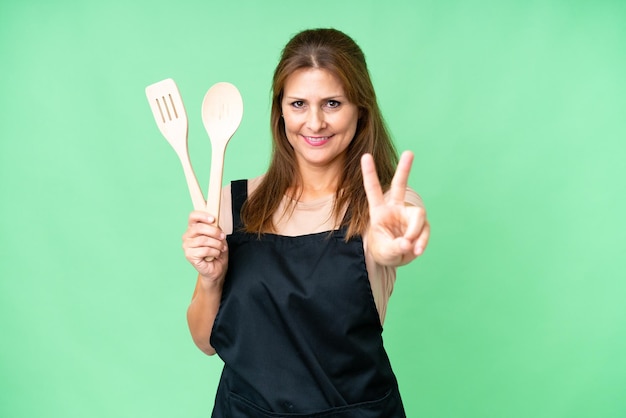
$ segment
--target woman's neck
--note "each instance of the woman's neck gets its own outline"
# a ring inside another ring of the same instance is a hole
[[[300,176],[302,183],[290,187],[287,194],[292,198],[301,202],[305,202],[319,199],[326,196],[336,194],[340,179],[340,171],[327,168],[309,168],[305,170],[300,169]]]

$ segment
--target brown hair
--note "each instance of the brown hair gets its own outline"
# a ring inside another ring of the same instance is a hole
[[[342,210],[346,207],[350,215],[347,220],[347,239],[365,231],[369,221],[369,214],[360,165],[360,158],[365,153],[372,153],[383,191],[388,189],[398,161],[398,157],[381,114],[362,50],[349,36],[335,29],[313,29],[297,33],[286,45],[274,73],[272,89],[271,128],[273,139],[272,155],[269,168],[261,184],[249,198],[242,210],[242,220],[248,232],[254,233],[275,232],[272,217],[289,187],[301,185],[294,151],[286,136],[281,106],[286,79],[295,71],[302,68],[318,68],[327,70],[334,74],[341,82],[348,100],[358,106],[359,114],[355,136],[346,151],[345,167],[339,180],[333,214],[337,221],[342,215]]]

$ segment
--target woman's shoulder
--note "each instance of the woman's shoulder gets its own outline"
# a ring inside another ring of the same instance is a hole
[[[420,195],[414,190],[410,187],[407,186],[406,189],[405,197],[404,199],[405,203],[413,206],[424,207],[424,204],[422,199]],[[390,194],[390,193],[389,189],[388,191],[384,193],[384,198],[388,198]]]
[[[224,186],[222,194],[224,198],[230,199],[232,187],[232,183],[238,181],[247,181],[247,186],[248,194],[251,194],[255,190],[256,190],[261,183],[265,176],[264,174],[257,177],[246,179],[235,180],[231,182]]]
[[[249,195],[255,191],[261,183],[265,177],[265,174],[259,176],[254,178],[248,179],[248,193]]]

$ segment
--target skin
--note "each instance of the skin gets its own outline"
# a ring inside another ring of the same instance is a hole
[[[406,192],[407,183],[414,156],[411,152],[407,151],[402,154],[392,181],[387,198],[384,197],[375,168],[374,161],[370,154],[363,155],[361,162],[364,186],[368,200],[370,220],[370,224],[365,234],[365,239],[376,262],[382,265],[391,266],[399,266],[407,264],[423,253],[428,243],[430,235],[430,225],[426,218],[426,212],[424,208],[405,204],[404,200]]]
[[[289,76],[285,83],[282,104],[282,109],[286,135],[295,152],[299,172],[303,180],[301,185],[302,190],[290,190],[293,194],[300,192],[299,200],[305,201],[335,193],[340,172],[344,168],[345,151],[355,135],[359,112],[357,106],[349,101],[338,78],[329,71],[315,68],[299,69]]]
[[[285,84],[282,107],[287,137],[295,151],[302,184],[287,191],[302,201],[310,200],[336,193],[336,180],[345,160],[345,152],[354,135],[358,118],[358,107],[346,99],[342,85],[334,75],[326,70],[310,68],[299,70],[290,75]],[[368,154],[363,156],[361,162],[364,184],[370,209],[370,225],[364,235],[368,248],[377,263],[388,266],[399,266],[407,264],[423,253],[428,243],[430,228],[424,208],[405,205],[404,198],[413,158],[412,152],[404,152],[401,157],[388,194],[384,196],[376,172],[373,157]],[[214,320],[218,310],[224,281],[228,265],[228,249],[224,233],[215,223],[214,215],[195,210],[189,217],[187,230],[183,236],[183,248],[187,259],[199,273],[195,290],[187,313],[188,323],[194,342],[205,354],[216,354],[209,342]],[[206,261],[207,257],[213,257],[213,261]]]

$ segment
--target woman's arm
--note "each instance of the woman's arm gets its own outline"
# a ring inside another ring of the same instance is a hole
[[[222,291],[222,287],[223,281],[214,281],[206,285],[203,282],[203,278],[199,275],[193,296],[187,312],[187,319],[189,328],[194,342],[198,348],[208,355],[212,355],[216,353],[215,349],[210,344],[211,331],[219,308]]]
[[[194,342],[202,351],[209,355],[215,354],[215,350],[210,344],[210,338],[213,325],[219,307],[224,280],[228,264],[228,250],[224,232],[214,224],[214,218],[205,212],[195,211],[189,215],[188,229],[183,236],[183,248],[187,259],[199,273],[193,296],[187,312],[188,325]]]

